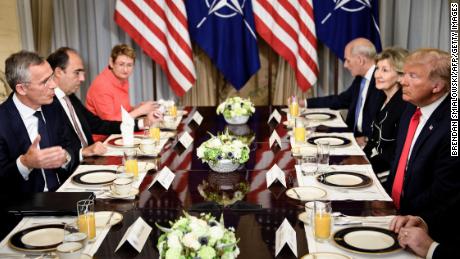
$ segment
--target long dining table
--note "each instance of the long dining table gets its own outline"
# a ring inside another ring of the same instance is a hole
[[[93,258],[158,258],[157,239],[162,233],[154,224],[169,226],[169,222],[176,220],[185,212],[195,215],[202,213],[210,213],[217,218],[223,215],[226,227],[234,227],[240,251],[239,258],[275,258],[275,232],[286,218],[297,233],[297,253],[299,257],[308,253],[308,247],[303,223],[298,219],[298,215],[305,210],[304,202],[290,198],[285,194],[286,190],[299,185],[294,166],[298,163],[298,157],[292,155],[288,135],[288,128],[282,123],[268,123],[270,114],[276,109],[281,112],[281,106],[256,107],[256,111],[245,125],[228,125],[222,116],[216,114],[216,107],[185,107],[189,114],[184,116],[177,130],[176,138],[168,141],[163,148],[158,157],[143,157],[139,160],[155,163],[157,169],[150,169],[139,187],[139,193],[134,200],[96,199],[95,206],[97,211],[118,211],[124,216],[122,223],[112,227]],[[208,165],[197,158],[196,149],[212,134],[227,131],[241,135],[250,140],[250,159],[235,172],[222,174],[211,171]],[[392,202],[371,200],[332,200],[332,209],[347,215],[367,216],[394,215],[395,211]],[[153,229],[145,245],[140,253],[129,247],[123,248],[115,252],[116,247],[128,228],[138,217],[142,217]],[[203,187],[206,183],[231,189],[238,185],[244,195],[239,199],[226,204],[203,196]],[[337,155],[330,158],[330,165],[365,165],[369,163],[365,156]],[[166,166],[176,175],[168,190],[156,184],[150,187],[156,174]],[[286,187],[277,182],[267,188],[266,173],[276,163],[286,175]],[[99,157],[86,158],[81,165],[121,165],[122,156],[104,156]],[[193,137],[193,143],[185,150],[176,148],[178,136],[187,131]],[[281,139],[281,148],[269,148],[269,137],[275,129]],[[347,132],[347,128],[331,128],[319,125],[316,132]],[[190,122],[192,115],[198,111],[204,118],[199,126]],[[293,258],[294,254],[285,247],[277,257],[282,258]],[[281,113],[285,121],[287,114]]]

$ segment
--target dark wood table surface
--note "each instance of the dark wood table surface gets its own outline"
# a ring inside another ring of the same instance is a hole
[[[121,212],[124,217],[122,224],[117,225],[112,228],[95,255],[95,258],[158,258],[157,239],[161,234],[155,223],[165,226],[179,217],[185,211],[193,215],[197,215],[203,212],[212,214],[218,218],[223,213],[226,227],[235,227],[240,253],[239,258],[275,258],[275,232],[286,217],[296,231],[299,258],[308,252],[303,224],[296,218],[304,209],[302,202],[290,199],[284,194],[287,189],[277,182],[267,189],[265,174],[275,163],[285,172],[288,187],[297,186],[294,167],[297,159],[292,156],[285,126],[281,123],[275,126],[267,124],[268,118],[274,108],[280,111],[280,107],[257,107],[256,112],[245,125],[228,126],[222,116],[216,115],[216,107],[187,108],[190,116],[196,109],[205,117],[200,127],[194,127],[183,124],[187,119],[186,115],[178,129],[179,135],[187,130],[194,139],[193,144],[181,154],[172,147],[177,140],[167,143],[159,158],[144,159],[156,163],[160,169],[167,165],[175,174],[175,178],[168,191],[156,185],[147,190],[157,171],[150,170],[140,186],[140,193],[134,201],[96,199],[96,210],[113,210]],[[210,137],[208,132],[214,135],[227,129],[232,132],[243,134],[249,139],[254,139],[250,146],[251,150],[249,161],[236,172],[228,174],[220,174],[210,171],[209,166],[196,157],[196,148]],[[349,215],[387,215],[395,213],[392,203],[379,201],[332,201],[333,211],[339,211]],[[153,229],[141,253],[128,246],[123,247],[115,253],[115,249],[126,230],[138,217],[142,217]],[[207,184],[220,187],[226,191],[239,186],[247,192],[241,200],[230,205],[224,206],[203,197],[198,189]],[[368,164],[367,160],[360,156],[332,156],[330,164]],[[121,164],[121,157],[97,157],[84,160],[83,164]],[[269,148],[268,141],[273,130],[277,130],[282,139],[282,147],[278,150],[274,151]],[[294,258],[293,254],[285,247],[276,258]],[[346,131],[346,129],[333,129],[319,126],[318,131]]]

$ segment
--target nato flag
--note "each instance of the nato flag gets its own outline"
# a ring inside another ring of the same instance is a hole
[[[380,37],[378,11],[378,0],[313,0],[316,30],[318,39],[330,48],[340,59],[344,60],[344,49],[347,43],[356,38],[361,37],[366,38],[373,42],[378,52],[382,50]]]
[[[238,90],[248,81],[253,74],[257,72],[260,67],[257,39],[255,32],[253,13],[251,0],[187,0],[186,5],[190,36],[207,54],[229,82]]]

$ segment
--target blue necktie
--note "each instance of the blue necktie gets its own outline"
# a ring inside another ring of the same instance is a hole
[[[50,146],[49,136],[47,131],[46,124],[43,118],[42,113],[41,111],[35,111],[34,116],[38,118],[38,133],[39,133],[41,137],[40,143],[40,148],[43,149]],[[45,174],[47,185],[48,190],[50,191],[54,191],[58,188],[59,184],[56,173],[54,171],[50,170],[43,170]]]
[[[366,84],[366,79],[363,77],[361,81],[359,94],[355,110],[355,117],[354,126],[354,130],[356,130],[358,122],[359,116],[360,111],[363,104],[363,98],[362,93],[363,95],[363,90]]]

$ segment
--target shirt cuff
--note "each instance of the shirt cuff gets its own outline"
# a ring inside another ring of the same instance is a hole
[[[307,98],[304,98],[304,108],[307,109],[308,107]]]
[[[82,147],[79,151],[79,161],[81,162],[83,159],[83,149]]]
[[[439,244],[439,242],[438,244],[435,240],[430,246],[428,250],[426,258],[428,259],[432,259],[434,252]]]
[[[66,154],[66,162],[60,167],[63,169],[68,169],[68,165],[69,166],[72,159],[71,155],[66,151],[65,150]]]
[[[138,128],[141,130],[143,130],[145,125],[144,124],[144,120],[142,119],[138,119],[137,122]]]
[[[26,166],[22,164],[21,159],[20,161],[21,156],[17,158],[16,163],[18,170],[25,180],[26,180],[27,182],[29,174],[33,170],[26,167]]]

